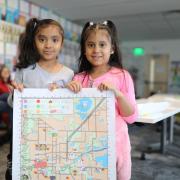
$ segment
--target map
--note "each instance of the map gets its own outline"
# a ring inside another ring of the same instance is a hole
[[[116,167],[115,144],[115,124],[114,97],[111,92],[101,92],[93,88],[87,88],[76,94],[66,89],[59,89],[52,92],[47,89],[24,89],[22,93],[15,90],[14,97],[14,106],[13,145],[13,180],[99,180],[116,179]]]

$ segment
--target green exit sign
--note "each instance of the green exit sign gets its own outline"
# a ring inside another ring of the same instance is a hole
[[[133,51],[133,55],[136,56],[143,56],[145,53],[144,49],[139,47],[138,48],[134,48]]]

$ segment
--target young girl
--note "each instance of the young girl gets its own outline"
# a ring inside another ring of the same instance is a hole
[[[11,124],[12,120],[12,110],[10,106],[8,105],[7,100],[8,97],[10,92],[11,92],[13,88],[11,82],[10,70],[4,65],[3,64],[0,68],[0,118],[1,120],[2,113],[6,112],[7,113],[9,114],[9,120],[10,120],[9,124]]]
[[[0,95],[4,94],[5,93],[10,93],[11,89],[12,91],[11,79],[10,70],[4,65],[3,64],[0,68]]]
[[[96,23],[91,22],[86,24],[82,32],[81,39],[81,52],[79,60],[79,74],[75,75],[74,81],[70,82],[67,87],[74,92],[78,92],[81,88],[93,87],[97,87],[101,90],[110,90],[114,92],[116,99],[115,105],[116,113],[116,142],[117,164],[117,180],[129,180],[131,177],[131,150],[129,137],[127,123],[132,123],[136,120],[137,116],[137,110],[135,98],[133,82],[131,77],[129,73],[122,67],[122,61],[120,52],[119,47],[119,43],[117,38],[117,34],[115,26],[112,21],[106,21],[103,23]]]
[[[35,18],[30,19],[26,26],[25,32],[21,35],[19,43],[19,61],[17,65],[16,64],[17,71],[15,75],[15,80],[14,84],[15,88],[21,90],[25,87],[26,88],[49,88],[51,89],[59,87],[64,87],[70,81],[71,81],[74,74],[72,70],[63,65],[58,62],[58,56],[62,48],[64,37],[64,33],[63,29],[59,23],[51,19],[47,19],[39,20]],[[11,179],[11,165],[12,155],[8,155],[8,159],[10,160],[9,167],[6,173],[6,179]],[[12,149],[10,153],[12,154]]]

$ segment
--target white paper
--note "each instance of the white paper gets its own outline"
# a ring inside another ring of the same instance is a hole
[[[49,11],[45,9],[41,8],[40,11],[40,18],[43,19],[48,19],[49,17]]]
[[[59,89],[51,92],[47,89],[24,89],[22,93],[15,90],[14,94],[13,135],[13,180],[28,179],[34,179],[38,180],[49,179],[67,179],[68,176],[71,179],[91,179],[116,180],[116,164],[115,141],[115,122],[114,95],[110,92],[101,92],[96,89],[89,88],[91,89],[84,89],[79,93],[75,94],[66,89]]]
[[[4,42],[0,41],[0,54],[1,56],[4,55]]]
[[[58,16],[52,12],[49,13],[50,18],[54,20],[59,22],[59,16]]]
[[[6,2],[6,0],[0,0],[0,5],[1,5],[5,6]]]
[[[18,5],[19,1],[20,0],[8,0],[6,1],[7,3],[7,8],[14,9],[18,9],[19,3]]]
[[[0,31],[0,41],[4,41],[4,32]]]
[[[33,4],[31,4],[30,13],[31,16],[33,17],[37,17],[38,19],[39,15],[40,7],[37,6]]]
[[[5,46],[6,56],[15,56],[17,52],[17,44],[11,43],[6,43]]]
[[[4,56],[0,55],[0,65],[3,64],[4,64]]]
[[[156,113],[158,113],[162,112],[162,111],[167,109],[167,106],[168,108],[170,104],[167,102],[155,102],[151,103],[151,102],[149,103],[142,103],[138,104],[138,111],[140,116],[148,115]]]
[[[29,2],[22,0],[20,2],[20,12],[24,12],[23,13],[29,14]]]

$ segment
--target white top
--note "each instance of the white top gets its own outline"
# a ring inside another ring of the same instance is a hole
[[[55,73],[50,73],[45,70],[42,68],[36,63],[35,65],[32,65],[28,67],[17,71],[15,75],[15,80],[17,83],[21,83],[27,88],[48,88],[50,83],[55,83],[59,85],[60,87],[64,87],[69,81],[71,81],[74,74],[72,70],[65,66],[63,66],[61,70],[59,72]]]
[[[36,63],[36,64],[30,66],[26,68],[21,69],[16,71],[15,76],[15,82],[23,84],[25,88],[48,88],[50,83],[55,83],[61,87],[65,87],[66,84],[71,81],[74,75],[74,72],[69,68],[63,65],[59,72],[55,73],[50,73],[45,70],[42,68]],[[13,102],[12,99],[12,94],[10,94],[10,95],[8,98],[8,104],[12,107]]]

